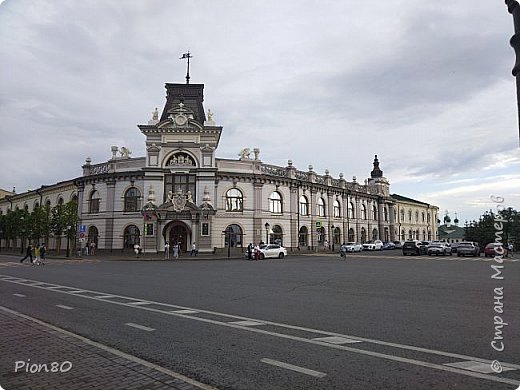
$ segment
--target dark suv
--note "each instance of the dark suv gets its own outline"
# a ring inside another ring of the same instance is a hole
[[[405,256],[409,254],[412,255],[420,255],[421,253],[420,242],[418,241],[405,241],[402,246],[403,255]]]

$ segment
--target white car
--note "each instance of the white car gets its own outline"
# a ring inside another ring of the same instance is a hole
[[[359,243],[351,242],[347,242],[345,245],[346,251],[349,252],[360,252],[363,250],[363,246]]]
[[[365,243],[363,245],[363,250],[381,250],[383,246],[383,242],[380,240],[372,240]]]
[[[280,245],[276,244],[269,244],[264,246],[260,247],[260,254],[259,258],[261,259],[268,258],[279,258],[281,259],[287,256],[287,252],[286,248]]]

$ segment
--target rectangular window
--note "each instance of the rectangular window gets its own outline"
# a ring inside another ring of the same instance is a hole
[[[181,174],[171,174],[169,175],[165,175],[165,179],[164,183],[165,187],[164,196],[164,202],[166,202],[168,194],[170,191],[174,194],[180,191],[181,192],[186,195],[190,191],[194,200],[195,199],[196,189],[196,179],[195,175]]]
[[[99,213],[99,211],[100,199],[91,199],[90,202],[89,212],[92,213]]]
[[[201,237],[202,236],[209,236],[209,223],[202,223]]]
[[[146,226],[146,235],[149,236],[153,236],[154,234],[154,224],[152,223],[147,223]]]

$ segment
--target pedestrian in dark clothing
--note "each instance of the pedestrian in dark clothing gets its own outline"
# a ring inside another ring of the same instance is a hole
[[[20,260],[20,261],[22,264],[24,260],[28,258],[30,258],[30,262],[33,263],[32,245],[28,244],[30,245],[27,246],[26,253],[25,257]]]
[[[249,243],[249,244],[247,248],[248,260],[252,260],[254,258],[252,257],[253,251],[253,247],[252,243]]]
[[[42,243],[40,247],[40,263],[41,265],[45,265],[46,253],[46,248],[44,243]]]

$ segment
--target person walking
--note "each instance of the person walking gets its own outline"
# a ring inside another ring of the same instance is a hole
[[[20,260],[20,263],[23,263],[24,260],[28,258],[30,258],[31,265],[33,262],[33,249],[31,244],[28,244],[28,245],[26,249],[26,253],[25,257]]]
[[[190,256],[197,256],[198,251],[196,247],[196,243],[194,242],[193,242],[190,254]]]
[[[37,244],[34,249],[35,261],[35,262],[38,266],[40,263],[40,248]]]
[[[169,260],[170,254],[170,245],[168,241],[167,241],[164,246],[164,258],[167,260]]]
[[[139,258],[140,246],[138,243],[135,243],[134,246],[134,252],[136,256],[136,258]]]
[[[511,243],[509,243],[507,248],[508,250],[508,255],[511,257],[513,257],[513,244]]]
[[[252,260],[254,258],[252,257],[253,251],[253,244],[251,243],[250,242],[247,248],[248,260]]]
[[[41,265],[45,265],[46,253],[46,248],[44,243],[42,243],[40,247],[40,263]]]
[[[177,260],[179,256],[179,246],[177,242],[175,242],[173,246],[173,256],[175,260]]]

